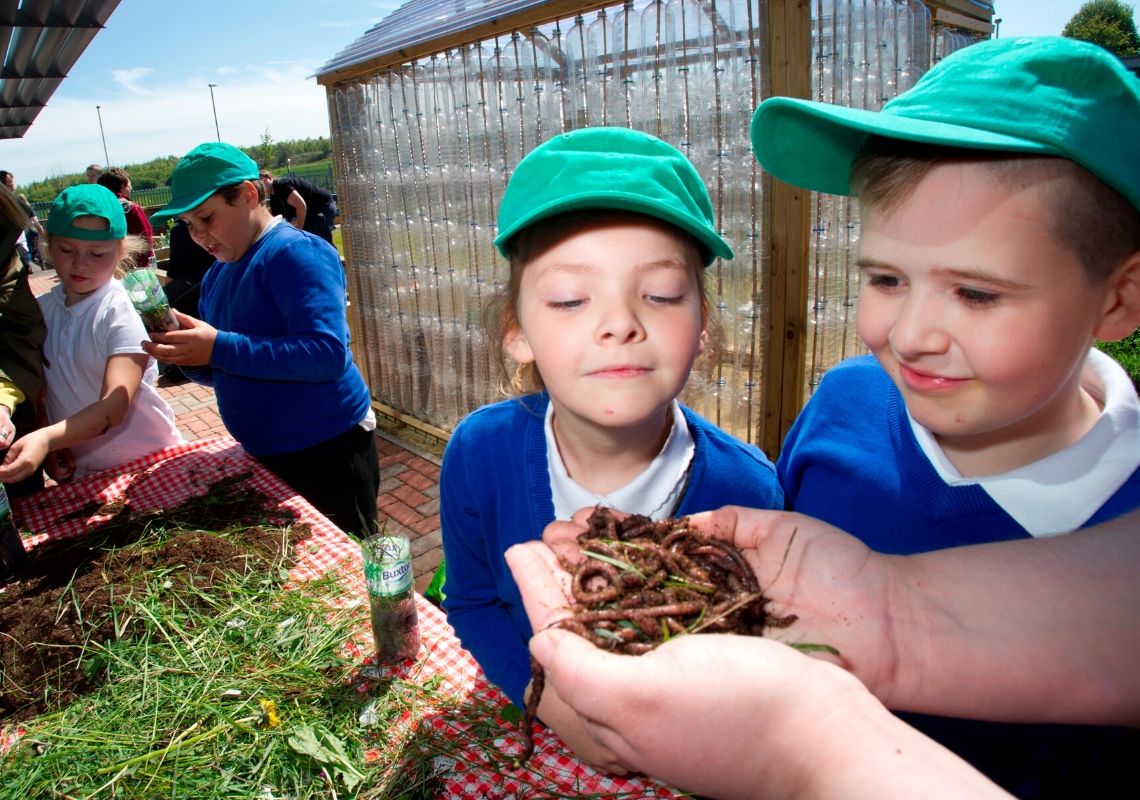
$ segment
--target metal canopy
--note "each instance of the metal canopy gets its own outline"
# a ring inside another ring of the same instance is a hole
[[[103,27],[121,0],[0,0],[0,53],[3,57],[0,73],[0,139],[18,138],[22,137],[89,44]]]

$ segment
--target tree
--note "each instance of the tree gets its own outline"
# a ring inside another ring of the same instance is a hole
[[[268,127],[260,138],[259,154],[260,158],[255,158],[255,161],[260,161],[262,168],[269,169],[272,167],[275,150],[274,141],[270,133]]]
[[[1121,0],[1088,0],[1073,16],[1062,31],[1063,36],[1093,43],[1101,46],[1120,57],[1140,55],[1140,39],[1133,16],[1134,7],[1125,5]]]

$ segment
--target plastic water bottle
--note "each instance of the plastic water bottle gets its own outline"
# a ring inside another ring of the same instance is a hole
[[[130,271],[121,280],[136,310],[143,319],[144,325],[149,332],[164,332],[178,330],[180,326],[174,315],[156,272],[153,268],[143,268]]]
[[[15,573],[21,570],[27,559],[23,543],[14,521],[5,487],[0,483],[0,571],[7,573]]]
[[[393,664],[405,659],[414,659],[420,647],[420,634],[414,594],[411,548],[407,535],[399,532],[392,533],[386,528],[383,532],[365,540],[362,544],[365,578],[368,590],[372,626],[378,661],[385,664]]]

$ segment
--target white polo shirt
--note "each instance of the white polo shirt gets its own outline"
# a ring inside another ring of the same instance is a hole
[[[60,284],[38,298],[47,326],[47,336],[43,350],[48,419],[53,423],[71,416],[100,399],[108,357],[120,354],[144,354],[141,343],[148,335],[142,322],[118,280],[113,280],[70,307],[65,305],[64,287]],[[176,428],[174,413],[154,387],[158,369],[151,358],[138,391],[122,422],[98,437],[70,448],[76,463],[76,478],[99,472],[184,441]]]

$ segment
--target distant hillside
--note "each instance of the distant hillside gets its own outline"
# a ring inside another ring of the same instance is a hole
[[[277,172],[299,174],[320,185],[332,186],[331,153],[331,141],[324,137],[275,142],[267,133],[257,145],[241,148],[262,167]],[[169,178],[180,156],[169,155],[138,164],[122,165],[130,175],[134,198],[142,205],[152,205],[151,196],[162,196],[161,203],[169,198]],[[51,203],[63,188],[86,181],[84,171],[53,176],[44,180],[17,187],[17,192],[23,192],[39,211],[43,206]]]

